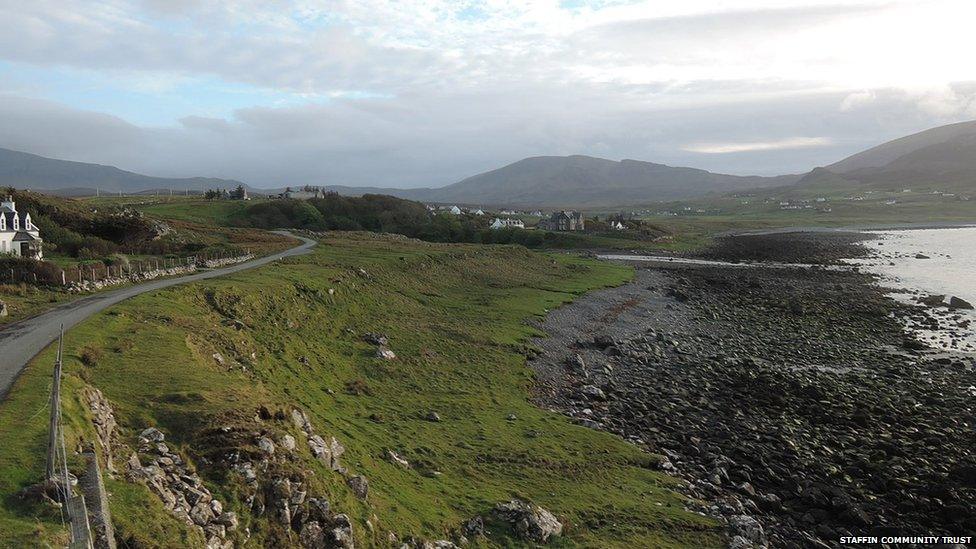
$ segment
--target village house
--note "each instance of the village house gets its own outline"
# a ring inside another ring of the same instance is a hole
[[[495,218],[489,227],[495,230],[505,228],[515,228],[524,229],[524,225],[523,221],[519,219],[505,218]]]
[[[540,221],[538,225],[541,229],[557,231],[582,231],[585,229],[584,220],[582,213],[577,211],[563,211],[554,212],[549,219]]]
[[[316,198],[324,198],[326,195],[326,191],[318,187],[310,186],[305,185],[299,189],[294,190],[289,186],[284,192],[279,194],[278,197],[284,199],[306,200]]]
[[[34,225],[28,212],[25,212],[22,218],[12,197],[8,196],[4,201],[0,202],[0,255],[12,255],[42,260],[42,240],[39,234],[39,229]]]

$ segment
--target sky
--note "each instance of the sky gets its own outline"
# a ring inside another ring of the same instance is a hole
[[[309,184],[397,187],[439,186],[531,156],[584,154],[618,160],[628,158],[740,174],[802,173],[893,138],[943,124],[976,118],[976,67],[971,40],[976,3],[971,0],[550,0],[399,0],[230,0],[223,2],[187,0],[0,0],[0,146],[56,158],[108,164],[150,175],[229,177],[260,187]]]

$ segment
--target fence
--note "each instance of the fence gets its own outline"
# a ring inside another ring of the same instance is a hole
[[[188,270],[198,267],[209,267],[246,260],[254,256],[248,251],[214,251],[183,258],[150,258],[139,260],[129,260],[125,263],[109,264],[102,262],[94,262],[61,268],[50,262],[36,261],[29,264],[19,261],[13,266],[0,266],[0,282],[55,286],[65,286],[138,278],[151,273],[156,276],[168,270],[177,270],[181,268]]]

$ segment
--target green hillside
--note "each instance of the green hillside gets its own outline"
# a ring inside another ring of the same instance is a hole
[[[334,510],[350,515],[358,546],[388,546],[391,532],[403,538],[450,539],[470,516],[486,515],[495,503],[517,497],[536,502],[556,514],[567,527],[554,546],[621,547],[705,547],[721,545],[720,532],[709,520],[687,511],[670,478],[654,470],[655,458],[611,435],[576,426],[565,417],[541,410],[530,404],[532,373],[525,363],[527,340],[538,332],[526,322],[588,290],[628,280],[630,269],[564,255],[535,253],[519,247],[433,244],[361,233],[338,233],[321,241],[314,253],[229,277],[177,287],[132,299],[94,317],[68,333],[64,405],[69,424],[68,450],[94,437],[80,394],[85,385],[100,389],[113,405],[124,443],[133,448],[139,431],[155,425],[167,435],[167,443],[194,464],[213,494],[241,517],[241,527],[228,536],[240,544],[248,527],[252,546],[298,546],[297,536],[276,525],[270,514],[252,512],[241,502],[247,489],[240,474],[220,463],[229,452],[255,453],[249,433],[299,434],[291,424],[273,419],[294,406],[307,411],[317,432],[335,436],[347,449],[341,460],[350,472],[369,479],[369,502],[357,500],[338,474],[328,470],[299,444],[296,460],[269,470],[302,479],[310,494],[327,497]],[[0,547],[64,541],[58,510],[17,498],[18,491],[41,477],[46,420],[45,407],[54,352],[48,348],[29,366],[0,408]],[[160,500],[142,485],[128,482],[120,475],[108,483],[118,536],[132,547],[169,547],[201,544],[201,537],[165,511]],[[474,540],[476,546],[510,546],[518,544],[504,527],[488,522],[488,537]],[[376,347],[363,339],[366,332],[386,334],[396,360],[376,359]],[[390,462],[390,449],[411,463],[408,469]],[[429,412],[437,412],[441,421],[428,421]],[[120,469],[128,455],[115,457]]]

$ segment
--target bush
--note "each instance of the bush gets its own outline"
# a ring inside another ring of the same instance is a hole
[[[0,280],[8,282],[33,282],[35,274],[38,283],[60,285],[62,269],[53,263],[15,256],[0,257]],[[13,271],[13,281],[9,279]]]
[[[96,366],[102,356],[103,352],[100,348],[91,345],[87,345],[81,350],[80,357],[81,362],[87,366],[92,367]]]

